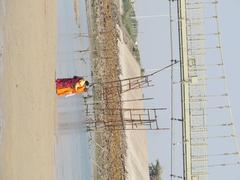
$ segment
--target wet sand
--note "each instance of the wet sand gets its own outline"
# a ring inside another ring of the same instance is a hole
[[[4,82],[2,83],[3,91],[4,118],[3,125],[3,141],[1,145],[1,166],[0,179],[5,180],[51,180],[55,179],[55,162],[54,157],[55,137],[56,105],[55,86],[54,82],[55,76],[56,44],[56,4],[55,0],[48,1],[44,0],[33,1],[31,0],[6,0],[6,10],[4,35],[3,64],[4,70],[3,74]]]

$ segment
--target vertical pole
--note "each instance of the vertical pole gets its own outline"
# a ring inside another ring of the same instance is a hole
[[[192,180],[192,174],[191,145],[190,138],[191,140],[191,125],[190,118],[189,87],[189,78],[188,65],[189,67],[188,60],[188,52],[187,33],[187,29],[186,4],[186,0],[179,0],[178,3],[178,19],[179,43],[180,59],[181,81],[181,97],[182,111],[183,127],[182,132],[183,130],[183,170],[184,180]]]
[[[157,121],[157,116],[156,109],[154,109],[154,115],[156,122],[157,129],[159,129]]]
[[[124,119],[125,118],[123,112],[124,111],[120,109],[119,111],[120,115],[120,120],[122,124],[122,129],[125,130],[125,126]],[[120,99],[120,101],[121,101],[121,100]]]
[[[174,69],[173,64],[171,67],[171,100],[170,104],[171,110],[170,108],[171,114],[171,158],[171,180],[173,180],[174,162],[174,153],[173,149],[174,137],[174,124],[173,119],[174,111],[173,107],[174,103],[173,94],[173,80],[174,82],[173,75]],[[173,28],[172,9],[172,2],[173,1],[169,0],[169,22],[170,28],[169,26],[170,32],[170,57],[171,63],[172,65],[173,63]]]
[[[132,125],[132,129],[134,129],[132,118],[132,112],[130,108],[130,117]]]

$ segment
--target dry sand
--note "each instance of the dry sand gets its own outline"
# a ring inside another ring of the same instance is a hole
[[[128,148],[127,149],[126,168],[128,173],[126,179],[129,180],[135,179],[140,180],[148,180],[149,178],[148,162],[147,145],[147,140],[146,131],[141,130],[137,130],[131,131],[126,131],[126,139]],[[120,35],[121,33],[119,44],[118,42],[119,48],[119,55],[122,73],[121,75],[121,79],[132,77],[136,77],[141,76],[141,67],[140,65],[133,56],[129,49],[127,45],[124,41],[121,29],[119,29]],[[122,94],[122,100],[138,99],[143,98],[142,93],[142,89],[134,89],[136,90],[129,91]],[[143,101],[135,101],[123,103],[123,108],[128,108],[132,109],[137,108],[144,108]],[[125,114],[125,119],[130,119],[129,114]],[[139,113],[141,112],[136,112]]]
[[[4,119],[3,140],[1,150],[1,180],[53,180],[55,175],[54,171],[55,167],[54,155],[55,137],[56,103],[54,78],[55,80],[56,40],[56,4],[55,0],[39,0],[35,1],[31,0],[6,0],[6,11],[4,35],[5,40],[3,60],[4,70],[3,94],[4,98],[3,102],[4,106]]]

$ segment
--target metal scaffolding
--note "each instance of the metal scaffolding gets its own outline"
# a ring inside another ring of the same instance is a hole
[[[239,166],[239,148],[235,126],[228,94],[222,51],[221,36],[219,25],[219,19],[217,7],[219,1],[213,0],[181,0],[177,1],[178,7],[179,41],[180,57],[182,104],[183,134],[183,178],[187,180],[208,180],[210,168],[236,165]],[[222,149],[215,149],[221,143],[228,144],[228,148]],[[235,156],[234,162],[230,161],[229,156]],[[214,155],[215,159],[211,159]]]
[[[97,131],[118,130],[163,130],[168,128],[159,128],[157,116],[157,111],[166,109],[164,108],[154,108],[152,109],[99,109],[96,111],[101,111],[103,115],[105,115],[109,116],[111,120],[106,121],[104,120],[100,120],[96,117],[94,117],[95,111],[91,112],[87,111],[86,113],[87,117],[87,121],[86,122],[88,131]],[[121,117],[120,119],[116,119],[116,116]]]

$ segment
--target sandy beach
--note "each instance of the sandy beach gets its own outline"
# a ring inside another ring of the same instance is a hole
[[[55,179],[55,162],[54,158],[56,119],[56,107],[55,84],[54,85],[55,75],[56,47],[56,4],[55,0],[48,1],[44,0],[33,1],[31,0],[7,0],[5,3],[6,14],[4,18],[4,36],[3,59],[3,82],[1,83],[3,88],[3,110],[4,114],[3,129],[3,135],[1,147],[1,165],[0,180],[51,180]]]

